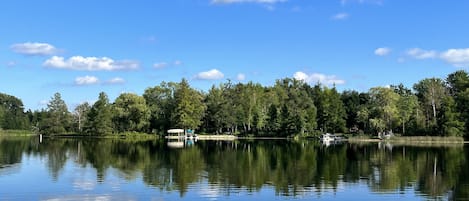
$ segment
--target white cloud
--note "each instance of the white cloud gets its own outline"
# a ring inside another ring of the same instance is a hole
[[[467,49],[450,49],[440,54],[440,58],[449,63],[459,67],[469,67],[469,48],[465,48]]]
[[[241,73],[240,72],[237,76],[237,80],[240,81],[246,80],[244,79],[246,78],[245,74]]]
[[[133,70],[139,68],[139,63],[135,61],[125,60],[119,61],[115,61],[111,58],[105,57],[97,58],[99,57],[93,57],[73,56],[66,60],[62,57],[54,56],[44,62],[43,66],[62,69],[80,70],[93,71],[98,71],[105,70],[103,71],[124,70]]]
[[[218,70],[217,69],[213,69],[205,72],[201,72],[196,75],[195,78],[201,80],[215,80],[222,79],[224,76],[224,74]]]
[[[111,79],[105,82],[108,84],[124,84],[125,82],[125,80],[124,79],[119,77],[116,77]]]
[[[272,4],[280,2],[284,2],[288,0],[212,0],[211,2],[215,4],[225,4],[242,3],[257,3]]]
[[[345,81],[338,78],[334,75],[326,75],[318,73],[314,73],[309,75],[303,72],[299,71],[293,74],[294,79],[301,80],[307,83],[316,83],[318,82],[322,84],[329,85],[336,84],[340,85],[341,84],[345,84]]]
[[[385,56],[391,53],[391,49],[386,47],[382,47],[375,49],[374,54],[380,56]]]
[[[42,43],[34,42],[35,43],[29,42],[25,42],[27,43],[20,43],[11,45],[10,47],[13,52],[26,55],[37,56],[43,56],[55,54],[59,50],[52,45],[46,43]]]
[[[77,77],[75,80],[75,84],[78,85],[90,85],[97,84],[99,83],[99,79],[97,77],[93,76],[87,76],[89,75],[82,77]]]
[[[436,58],[437,56],[437,52],[433,50],[426,50],[418,48],[413,48],[408,50],[407,50],[406,54],[411,57],[415,58],[416,59],[429,59]]]
[[[179,60],[176,60],[172,62],[164,62],[154,63],[153,66],[154,68],[159,69],[165,68],[171,66],[178,66],[183,64],[183,62]]]
[[[157,69],[165,68],[165,67],[169,65],[165,62],[161,62],[153,64],[153,67]]]
[[[337,20],[344,20],[348,18],[349,18],[350,15],[347,13],[339,13],[337,14],[333,16],[332,15],[332,19]]]

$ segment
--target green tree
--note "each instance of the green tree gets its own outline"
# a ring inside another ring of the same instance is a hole
[[[9,95],[1,93],[0,94],[0,129],[27,129],[30,125],[26,115],[24,112],[24,107],[22,102],[19,98]]]
[[[415,120],[416,109],[417,111],[418,107],[418,98],[413,94],[411,90],[407,88],[402,84],[401,84],[397,86],[391,86],[395,93],[399,94],[399,98],[397,102],[398,115],[399,121],[402,126],[402,134],[405,135],[406,133],[406,126],[411,120],[413,116]]]
[[[227,109],[226,99],[223,92],[225,85],[223,84],[218,87],[212,86],[207,95],[205,101],[207,108],[205,118],[209,133],[210,131],[218,134],[223,132],[223,129],[227,124],[226,120],[229,114]]]
[[[358,118],[358,113],[360,109],[361,104],[360,103],[360,96],[359,92],[355,91],[343,91],[341,95],[341,99],[343,103],[345,109],[346,117],[346,127],[348,128],[352,128],[357,127],[359,123]]]
[[[71,125],[71,115],[67,108],[67,106],[61,97],[61,93],[55,93],[47,105],[47,114],[46,118],[41,121],[39,129],[42,134],[54,135],[55,134],[63,134],[68,131],[70,131]]]
[[[117,97],[113,105],[113,110],[114,114],[113,116],[115,128],[120,132],[131,131],[136,131],[141,132],[146,131],[147,127],[149,123],[150,115],[150,111],[147,106],[144,98],[135,94],[129,93],[123,93]]]
[[[317,106],[317,110],[318,124],[323,132],[344,132],[346,127],[346,120],[347,116],[343,101],[342,100],[340,95],[336,90],[335,86],[332,88],[324,87],[319,84],[314,86],[312,96],[314,99]]]
[[[369,123],[369,118],[370,114],[369,113],[369,109],[365,106],[362,105],[358,111],[357,114],[357,121],[362,124],[363,131],[367,131]]]
[[[467,72],[463,70],[458,70],[460,71],[457,71],[448,75],[446,81],[447,84],[451,95],[456,96],[460,93],[465,91],[468,87],[469,89],[469,76]]]
[[[178,83],[171,82],[167,83],[163,81],[160,85],[146,89],[143,96],[149,109],[151,114],[150,119],[150,131],[153,132],[163,134],[169,129],[171,128],[171,116],[174,112],[175,108],[175,102],[174,93],[177,87],[178,87]]]
[[[112,133],[113,129],[112,128],[112,119],[111,106],[107,94],[103,92],[101,92],[97,101],[93,105],[88,113],[88,120],[85,124],[85,132],[89,135],[103,135]]]
[[[461,119],[459,120],[465,122],[465,126],[466,126],[465,130],[468,131],[469,129],[469,76],[467,72],[462,70],[460,70],[450,74],[449,74],[446,80],[450,93],[455,100],[457,112],[461,113],[459,115],[455,114],[457,116]]]
[[[283,135],[306,134],[313,134],[315,129],[317,128],[317,122],[316,118],[317,112],[314,102],[305,89],[305,83],[299,80],[286,78],[282,80],[277,80],[274,89],[279,97],[280,113],[280,125]],[[274,115],[271,108],[271,119]]]
[[[455,136],[462,137],[465,132],[465,124],[464,122],[459,120],[460,118],[460,114],[457,110],[455,101],[454,100],[451,96],[448,96],[443,99],[442,104],[442,108],[440,111],[441,115],[440,113],[439,124],[441,125],[442,129],[442,134],[448,136]]]
[[[172,117],[173,125],[186,129],[188,128],[195,129],[199,127],[202,123],[202,119],[206,108],[205,104],[203,102],[203,97],[201,93],[191,88],[188,83],[186,79],[182,79],[182,80],[174,93],[175,101],[175,110]]]
[[[418,98],[424,109],[427,119],[426,117],[428,123],[426,127],[434,129],[438,126],[436,125],[437,121],[437,115],[438,111],[441,107],[442,101],[447,94],[446,90],[445,83],[442,79],[436,78],[428,78],[418,82],[418,83],[414,85],[414,89],[416,90]]]
[[[251,133],[254,126],[257,129],[262,129],[265,125],[265,121],[267,117],[267,108],[264,103],[264,88],[259,84],[255,84],[252,82],[245,84],[237,84],[235,87],[238,92],[238,100],[240,104],[238,104],[241,119],[240,120],[245,133]]]
[[[371,126],[375,127],[379,131],[383,131],[382,129],[392,130],[393,126],[393,123],[397,121],[398,117],[398,110],[397,103],[399,99],[399,95],[389,88],[379,87],[374,87],[376,88],[371,88],[369,92],[370,96],[370,117],[371,115],[370,122]]]

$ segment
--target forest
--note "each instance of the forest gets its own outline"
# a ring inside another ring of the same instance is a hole
[[[122,93],[112,103],[105,92],[100,93],[96,102],[79,104],[70,112],[60,93],[54,94],[44,109],[33,111],[24,109],[21,99],[7,94],[0,93],[0,130],[26,130],[47,135],[68,134],[76,134],[94,136],[108,135],[131,132],[141,133],[164,134],[169,128],[180,128],[195,129],[198,133],[285,137],[302,136],[314,136],[325,132],[336,133],[348,133],[366,135],[375,135],[379,132],[390,131],[406,136],[451,136],[468,137],[469,125],[469,76],[466,71],[460,70],[448,75],[446,79],[436,78],[424,78],[410,88],[401,84],[384,87],[374,87],[365,92],[360,92],[353,90],[338,91],[335,86],[329,87],[318,83],[313,86],[300,80],[288,78],[277,80],[273,86],[263,86],[257,83],[233,83],[229,81],[218,85],[214,85],[206,92],[197,90],[191,87],[187,80],[183,79],[179,82],[163,82],[159,85],[147,88],[142,95]]]

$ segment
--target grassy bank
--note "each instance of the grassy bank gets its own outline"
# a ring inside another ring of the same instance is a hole
[[[456,137],[434,136],[394,136],[389,139],[383,140],[380,139],[375,137],[374,138],[366,135],[363,135],[359,136],[350,136],[348,139],[349,142],[378,142],[383,141],[390,142],[394,144],[459,144],[457,143],[462,144],[464,143],[464,138],[460,137]]]
[[[416,143],[429,144],[433,144],[438,143],[436,144],[455,143],[464,143],[464,138],[460,137],[453,137],[433,136],[394,136],[396,137],[391,137],[390,141],[394,143]]]
[[[143,133],[135,132],[125,132],[121,133],[114,134],[98,135],[90,135],[73,133],[65,134],[49,135],[45,135],[45,137],[62,137],[66,138],[67,137],[86,138],[105,138],[114,139],[118,138],[133,139],[154,139],[159,138],[159,135]]]
[[[27,130],[0,130],[0,136],[32,136],[36,135],[31,131]]]
[[[205,135],[198,135],[198,139],[201,140],[234,140],[238,138],[237,136],[231,135],[207,135],[203,134]]]

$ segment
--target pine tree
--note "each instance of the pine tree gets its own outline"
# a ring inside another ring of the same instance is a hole
[[[173,121],[176,126],[186,129],[195,129],[199,127],[202,123],[202,119],[205,112],[206,107],[203,103],[203,97],[201,93],[191,88],[186,80],[182,79],[181,83],[175,92],[175,110],[173,114]]]
[[[111,108],[108,97],[107,97],[106,93],[102,92],[99,95],[98,101],[95,102],[91,108],[88,114],[88,120],[85,126],[85,132],[89,135],[103,135],[112,133],[113,129],[112,128],[112,117]]]
[[[39,128],[41,133],[49,135],[62,134],[70,130],[71,126],[71,116],[64,101],[62,99],[60,93],[55,93],[53,98],[49,102],[47,106],[47,110],[46,111],[47,117],[40,122],[40,126]]]

